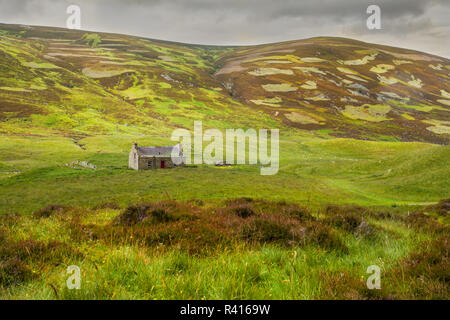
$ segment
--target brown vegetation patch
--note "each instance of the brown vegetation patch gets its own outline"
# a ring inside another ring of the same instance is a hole
[[[33,114],[41,114],[43,113],[42,109],[38,107],[33,105],[2,100],[0,103],[0,120],[8,118],[23,118],[28,117]]]
[[[104,226],[91,224],[87,225],[82,224],[79,219],[75,218],[69,223],[71,238],[76,241],[87,240],[97,240],[121,245],[128,244],[137,244],[145,246],[169,247],[182,249],[190,253],[195,254],[211,250],[224,245],[229,245],[231,229],[227,229],[225,220],[211,214],[189,203],[181,203],[173,201],[164,201],[152,203],[146,203],[129,206],[110,223]]]
[[[284,201],[280,201],[276,202],[250,198],[248,197],[244,197],[240,198],[232,199],[226,201],[226,211],[237,214],[239,216],[241,215],[236,212],[242,210],[253,213],[247,216],[269,214],[279,214],[284,215],[288,217],[294,218],[301,221],[310,221],[315,220],[311,215],[309,209],[298,205],[293,203],[288,203]]]
[[[15,213],[13,214],[8,214],[0,215],[0,226],[1,227],[4,226],[11,226],[17,223],[21,218],[21,217],[19,214]],[[2,229],[0,228],[0,241],[1,243],[2,237]]]
[[[178,220],[182,215],[184,213],[190,212],[193,207],[187,204],[183,204],[172,201],[164,201],[166,202],[144,203],[130,206],[118,216],[115,219],[114,224],[118,225],[129,226],[144,222],[149,223],[158,223]]]
[[[253,210],[251,205],[247,204],[240,204],[232,207],[228,207],[229,210],[233,212],[238,216],[242,218],[247,218],[254,215],[255,213]]]
[[[45,265],[57,265],[63,262],[64,259],[71,259],[82,258],[83,256],[80,252],[69,245],[58,241],[52,241],[48,242],[31,240],[25,240],[15,241],[8,238],[5,232],[0,232],[0,286],[8,286],[30,280],[40,274],[36,271],[30,271],[30,263],[39,269]]]
[[[394,271],[394,276],[399,282],[405,275],[412,280],[408,288],[414,298],[425,299],[448,299],[450,276],[448,271],[450,266],[449,261],[449,251],[450,243],[448,235],[423,243],[417,252],[413,252],[405,259],[401,261],[399,266]],[[406,298],[399,295],[398,298]]]
[[[417,211],[410,213],[406,216],[405,221],[407,223],[408,227],[414,229],[434,234],[445,234],[450,231],[450,227],[445,225],[440,224],[437,217],[427,214],[422,211]]]
[[[344,206],[328,205],[325,211],[328,216],[324,221],[327,224],[353,234],[360,238],[376,240],[378,233],[382,230],[368,223],[363,217],[368,216],[379,218],[384,218],[387,216],[381,213],[376,213],[366,208],[355,206]]]
[[[430,209],[435,210],[438,215],[446,217],[449,214],[450,210],[450,198],[446,198],[448,199],[443,199],[439,201],[436,205],[431,206]]]
[[[47,218],[53,215],[58,214],[62,214],[70,210],[70,208],[64,205],[54,204],[52,204],[38,210],[33,213],[34,218]]]
[[[239,198],[237,199],[227,200],[226,203],[226,208],[227,212],[229,212],[238,216],[238,217],[245,218],[255,215],[255,210],[254,212],[253,204],[254,200],[251,198]]]
[[[72,224],[72,228],[77,228],[73,234],[75,240],[80,240],[87,239],[92,240],[97,239],[109,243],[113,243],[121,245],[136,245],[156,247],[162,250],[166,247],[175,248],[185,251],[190,254],[199,254],[217,250],[231,244],[230,232],[220,225],[215,223],[214,219],[198,219],[186,217],[161,223],[154,224],[140,223],[128,226],[113,224],[109,224],[103,227],[92,225],[80,225]]]
[[[317,245],[327,250],[337,250],[341,252],[347,252],[347,248],[328,225],[324,224],[312,217],[307,209],[297,205],[284,202],[273,202],[248,198],[226,200],[226,206],[222,208],[212,208],[208,206],[199,207],[190,202],[183,203],[172,201],[167,201],[132,205],[127,208],[107,225],[82,224],[80,217],[72,217],[69,226],[71,237],[74,241],[82,241],[99,240],[107,243],[126,244],[137,244],[162,248],[167,247],[178,248],[193,254],[197,254],[215,251],[219,248],[228,247],[243,240],[251,244],[272,244],[284,246],[290,246]]]
[[[72,256],[80,256],[80,253],[69,245],[58,241],[42,242],[44,241],[27,240],[13,241],[10,239],[0,246],[0,256],[1,260],[9,258],[16,258],[22,261],[32,260],[42,262],[52,262],[57,263],[62,261],[63,257]]]
[[[358,227],[360,226],[364,219],[361,216],[361,211],[365,209],[355,206],[343,206],[329,205],[325,210],[327,215],[330,217],[326,218],[327,223],[334,226],[342,229],[349,232],[355,232]]]
[[[0,260],[0,286],[9,286],[18,284],[24,282],[28,281],[34,278],[33,274],[29,268],[25,266],[23,262],[16,258],[5,260]]]
[[[262,243],[260,244],[273,243],[285,246],[300,246],[312,244],[317,245],[328,250],[335,250],[347,253],[347,249],[340,239],[334,234],[330,227],[316,221],[309,221],[303,223],[296,219],[285,215],[270,214],[251,218],[241,225],[240,232],[242,238],[251,243]]]
[[[120,210],[121,208],[121,206],[116,203],[110,202],[106,202],[94,206],[92,209],[95,210],[109,209],[116,210]]]
[[[325,279],[324,288],[320,297],[316,298],[330,300],[358,300],[379,299],[383,297],[383,294],[377,289],[370,290],[368,289],[364,278],[359,278],[352,275],[349,272],[346,271],[342,272],[321,272],[321,278]]]
[[[83,217],[76,209],[69,215],[63,215],[73,241],[101,241],[109,244],[150,246],[160,248],[177,248],[191,254],[215,253],[217,249],[231,246],[243,241],[251,245],[273,245],[290,247],[310,245],[314,245],[326,250],[334,250],[340,253],[347,253],[348,249],[339,237],[348,234],[370,240],[377,240],[382,232],[391,232],[368,223],[365,219],[395,219],[401,222],[407,222],[410,227],[442,233],[446,228],[437,223],[437,219],[421,213],[414,213],[406,217],[396,214],[355,206],[341,206],[329,205],[324,211],[325,217],[321,219],[314,217],[308,209],[293,203],[282,201],[277,202],[245,197],[226,200],[224,207],[215,207],[192,201],[186,202],[164,201],[131,205],[105,225],[82,223]],[[62,209],[57,206],[51,206],[41,209],[41,216],[49,216]],[[117,208],[115,204],[106,203],[93,208]]]
[[[450,276],[448,272],[449,268],[449,259],[448,254],[450,242],[448,236],[443,236],[436,239],[422,243],[418,250],[409,254],[409,256],[399,261],[396,266],[392,269],[382,273],[381,282],[381,289],[368,289],[364,277],[357,276],[357,271],[352,274],[346,271],[342,272],[322,273],[321,278],[325,279],[323,294],[317,298],[326,299],[428,299],[440,299],[444,300],[448,299]],[[406,281],[407,287],[403,288]]]

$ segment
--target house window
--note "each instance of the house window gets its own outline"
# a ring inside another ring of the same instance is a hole
[[[148,164],[148,168],[152,168],[152,161],[149,161]]]

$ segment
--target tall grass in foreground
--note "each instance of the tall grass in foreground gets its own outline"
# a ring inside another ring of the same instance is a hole
[[[445,222],[449,201],[410,214],[401,208],[369,208],[349,206],[330,206],[323,210],[312,211],[294,204],[243,198],[225,201],[221,206],[200,201],[182,202],[171,201],[147,203],[130,206],[123,210],[113,203],[106,203],[91,209],[53,205],[36,211],[33,217],[11,215],[0,217],[0,298],[5,299],[302,299],[433,298],[448,299],[448,228]],[[368,290],[366,286],[366,267],[377,264],[382,270],[382,290]],[[66,285],[67,276],[66,270],[68,265],[78,265],[82,272],[81,290],[69,290]]]

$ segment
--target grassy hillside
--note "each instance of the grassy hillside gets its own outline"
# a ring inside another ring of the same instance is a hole
[[[221,128],[238,127],[275,126],[276,121],[234,100],[211,75],[214,71],[214,59],[218,51],[227,51],[227,48],[220,49],[205,47],[188,46],[118,35],[96,34],[50,28],[1,26],[0,53],[2,57],[0,64],[2,75],[0,79],[1,118],[0,133],[11,135],[70,136],[75,139],[80,136],[120,134],[141,135],[149,134],[166,135],[177,127],[191,128],[194,120],[204,120],[205,125]],[[243,113],[246,117],[235,117]]]
[[[340,38],[319,38],[250,47],[219,47],[188,45],[121,35],[94,33],[53,28],[6,25],[0,25],[0,100],[0,133],[22,135],[61,135],[73,137],[104,134],[166,134],[176,127],[191,128],[194,120],[203,120],[207,126],[220,128],[233,127],[268,127],[297,128],[318,136],[352,137],[371,140],[404,141],[421,141],[448,144],[450,133],[450,95],[449,80],[450,60],[443,58],[409,50],[388,47]]]
[[[334,136],[384,140],[421,141],[448,143],[450,113],[449,76],[450,65],[448,59],[409,50],[389,47],[341,38],[318,37],[304,40],[236,49],[226,53],[218,60],[221,67],[215,74],[225,85],[236,99],[281,120],[287,125],[314,131],[322,131]]]

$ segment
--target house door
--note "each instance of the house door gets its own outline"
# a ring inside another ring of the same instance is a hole
[[[165,161],[161,161],[161,168],[165,168]]]

